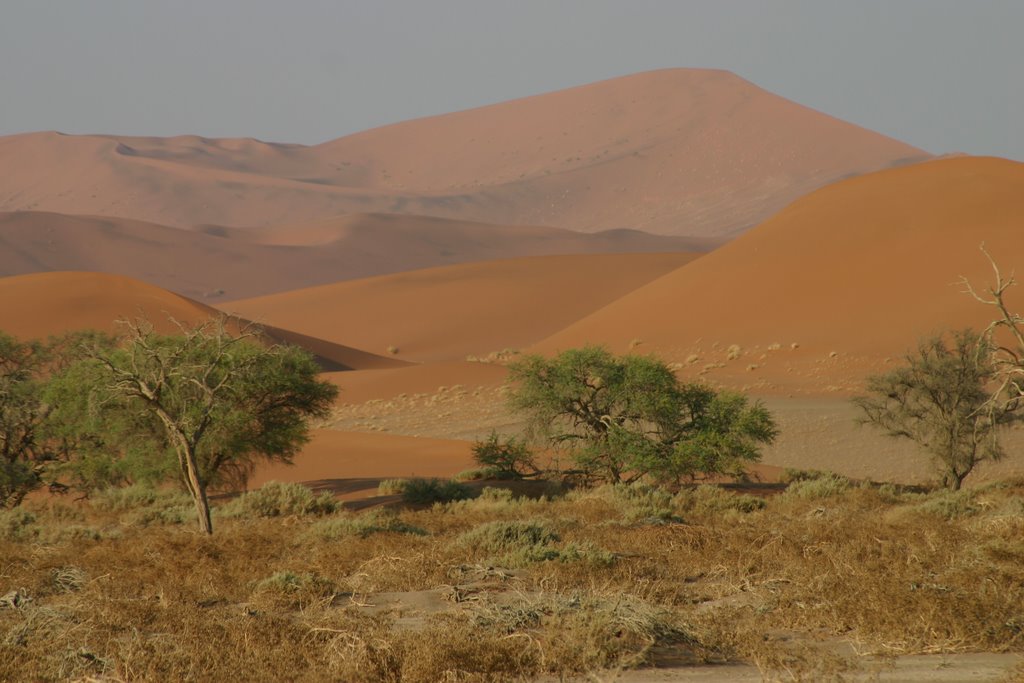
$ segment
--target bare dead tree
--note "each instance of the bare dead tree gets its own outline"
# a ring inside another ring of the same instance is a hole
[[[986,286],[983,292],[979,292],[965,276],[960,278],[965,292],[983,304],[994,307],[997,311],[997,317],[982,331],[982,337],[992,351],[992,361],[996,369],[999,380],[998,387],[992,391],[988,407],[993,412],[1013,411],[1020,407],[1024,396],[1024,316],[1011,311],[1005,300],[1006,292],[1016,284],[1014,272],[1005,277],[995,260],[982,243],[979,248],[988,260],[993,271],[994,283]]]

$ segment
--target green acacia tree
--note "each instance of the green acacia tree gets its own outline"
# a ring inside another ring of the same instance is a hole
[[[74,414],[86,421],[75,436],[80,439],[90,434],[101,440],[110,438],[109,427],[116,427],[118,443],[146,447],[155,472],[172,470],[193,498],[201,531],[213,533],[206,487],[212,484],[243,480],[260,457],[288,462],[308,439],[309,419],[326,416],[337,393],[337,387],[316,377],[319,369],[311,355],[299,348],[263,344],[254,330],[231,335],[224,318],[189,328],[182,325],[180,335],[159,335],[146,320],[125,321],[123,342],[115,348],[94,347],[83,360],[66,368],[64,387],[72,387],[88,399],[86,406],[76,408]]]
[[[1019,398],[1015,396],[1009,400],[992,400],[1005,392],[1005,386],[999,389],[1000,371],[993,358],[993,347],[988,338],[968,329],[952,333],[949,345],[941,334],[921,341],[916,349],[906,355],[905,365],[885,374],[869,377],[867,381],[867,395],[853,398],[853,403],[864,413],[859,422],[883,429],[890,436],[914,441],[933,458],[944,486],[954,490],[960,489],[964,480],[981,462],[1000,460],[1005,453],[997,437],[1001,428],[1019,420]]]
[[[42,384],[41,375],[45,360],[45,347],[37,341],[22,342],[7,334],[0,332],[0,507],[16,506],[30,492],[41,485],[47,457],[39,445],[38,431],[44,417],[44,409],[40,398]]]
[[[529,434],[568,451],[582,474],[590,479],[614,482],[633,481],[646,477],[665,482],[716,473],[740,474],[745,464],[759,459],[759,446],[773,442],[779,430],[764,406],[737,393],[716,391],[701,384],[681,383],[665,363],[650,356],[629,355],[617,356],[598,346],[567,350],[550,359],[532,354],[510,364],[509,406],[527,417]]]

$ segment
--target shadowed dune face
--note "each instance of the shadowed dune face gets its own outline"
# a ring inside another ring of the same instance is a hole
[[[717,245],[710,240],[652,235],[635,231],[589,234],[537,226],[501,226],[426,217],[372,214],[349,216],[262,230],[241,230],[211,226],[195,231],[118,218],[77,216],[40,212],[0,213],[0,276],[53,271],[93,271],[126,275],[193,298],[211,302],[250,297],[334,282],[420,268],[506,257],[568,253],[705,251]]]
[[[393,346],[398,358],[416,361],[464,360],[468,355],[483,356],[508,348],[520,349],[545,337],[632,290],[696,258],[692,253],[549,256],[502,260],[415,271],[342,283],[225,304],[221,309],[251,319],[379,353]]]
[[[623,227],[676,235],[728,236],[748,228],[802,194],[838,178],[928,156],[920,150],[781,99],[725,71],[672,69],[641,74],[456,113],[384,127],[310,147],[228,139],[80,136],[40,133],[0,138],[0,167],[18,169],[0,179],[0,211],[30,210],[133,218],[175,227],[209,225],[264,227],[365,212],[416,214],[491,223],[556,226],[589,232]]]
[[[812,392],[856,387],[866,371],[876,371],[914,345],[920,337],[945,329],[986,325],[996,312],[963,293],[962,275],[980,287],[992,281],[991,268],[978,248],[983,241],[1005,271],[1024,269],[1024,164],[999,159],[967,157],[943,160],[864,176],[830,186],[798,201],[741,238],[634,291],[540,343],[536,348],[548,352],[597,341],[623,351],[633,337],[643,338],[651,349],[696,371],[721,362],[725,367],[708,369],[709,375],[763,389],[799,387]],[[1024,310],[1024,299],[1014,290],[1008,301],[1016,311]],[[739,357],[728,359],[730,345],[739,346]]]

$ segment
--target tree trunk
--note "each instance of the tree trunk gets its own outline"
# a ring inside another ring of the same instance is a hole
[[[200,530],[204,533],[212,535],[213,530],[209,504],[204,483],[200,479],[194,448],[188,446],[185,453],[186,469],[186,474],[196,507]]]

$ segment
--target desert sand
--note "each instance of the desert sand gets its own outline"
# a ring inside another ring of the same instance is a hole
[[[546,256],[500,260],[420,270],[328,285],[220,305],[220,309],[253,320],[381,354],[392,346],[400,359],[418,361],[465,360],[467,356],[483,356],[506,349],[520,349],[540,340],[648,282],[698,257],[697,253]]]
[[[252,229],[366,212],[415,214],[499,224],[544,225],[586,231],[627,228],[672,235],[728,236],[750,228],[797,197],[839,178],[928,157],[924,151],[785,100],[725,71],[667,68],[465,111],[382,127],[309,147],[236,139],[71,136],[50,132],[0,137],[0,167],[18,170],[0,177],[0,211],[39,211],[119,217],[187,228],[210,224]]]

